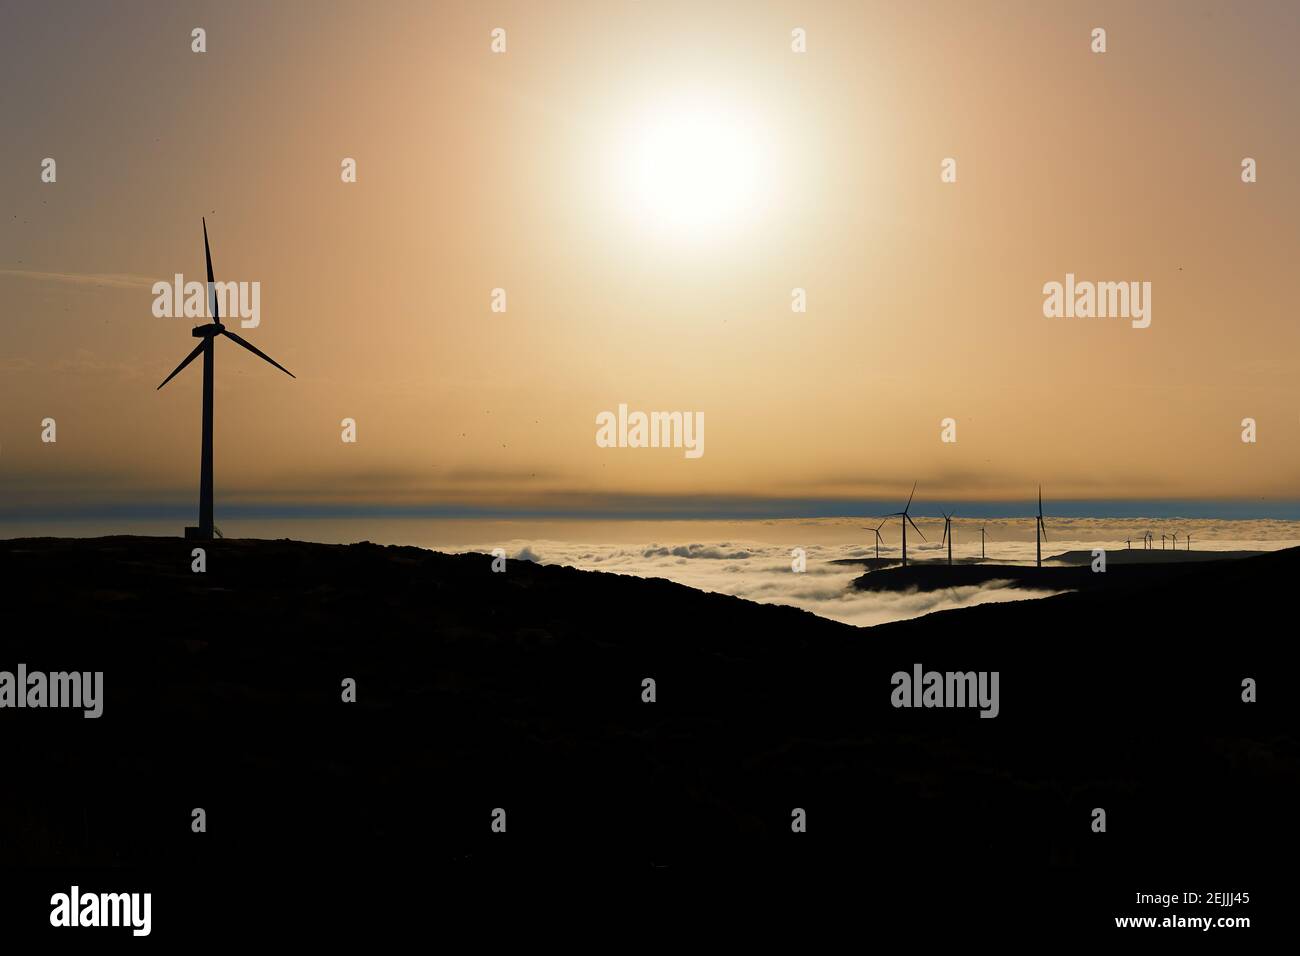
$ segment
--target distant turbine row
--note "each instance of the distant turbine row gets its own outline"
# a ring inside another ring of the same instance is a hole
[[[907,527],[909,523],[922,540],[927,540],[910,515],[910,509],[918,483],[914,482],[913,488],[903,510],[886,515],[876,527],[864,526],[863,530],[869,530],[874,534],[875,559],[880,560],[880,547],[883,540],[881,530],[890,517],[900,517],[902,549],[901,565],[907,567]],[[1042,490],[1040,485],[1038,491],[1038,508],[1035,520],[1036,566],[1042,567],[1042,543],[1047,540],[1042,503]],[[945,522],[940,547],[947,545],[948,565],[953,563],[953,542],[952,521],[956,514],[940,510]],[[1161,534],[1163,550],[1169,541],[1173,550],[1177,548],[1178,532],[1170,534]],[[1154,534],[1150,531],[1145,531],[1141,539],[1145,549],[1153,548]],[[981,525],[981,560],[986,559],[986,527]],[[1185,549],[1190,551],[1191,534],[1184,535]],[[1131,549],[1132,539],[1126,539],[1126,546]]]

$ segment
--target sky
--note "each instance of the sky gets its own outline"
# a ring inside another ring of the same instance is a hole
[[[200,366],[155,389],[193,346],[192,319],[155,316],[154,282],[203,278],[202,217],[206,217],[217,279],[260,284],[260,324],[234,330],[295,373],[292,380],[226,340],[216,343],[216,516],[327,513],[752,516],[870,514],[897,508],[916,479],[923,510],[1024,514],[1040,482],[1058,514],[1202,513],[1295,518],[1300,497],[1300,338],[1291,303],[1296,254],[1300,9],[1289,3],[991,3],[689,2],[87,3],[4,1],[0,53],[0,515],[187,514],[197,506]],[[1150,282],[1150,320],[1045,317],[1043,285],[1070,275],[1095,282]],[[620,407],[704,416],[703,455],[672,448],[599,447],[596,416]],[[1257,160],[1257,182],[1242,183],[1242,158]],[[1095,27],[1106,29],[1106,53],[1091,51]],[[1256,420],[1256,442],[1242,442],[1243,418]],[[191,50],[194,28],[206,30],[206,53]],[[944,159],[956,159],[956,182],[941,181]],[[56,160],[56,181],[42,182],[43,159]],[[343,419],[356,421],[356,442],[342,441]],[[346,158],[356,160],[356,182],[341,181]]]

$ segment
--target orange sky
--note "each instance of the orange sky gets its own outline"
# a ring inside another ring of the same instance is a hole
[[[203,277],[201,216],[207,216],[217,279],[261,282],[261,327],[238,331],[298,375],[292,381],[226,341],[216,348],[216,502],[337,502],[551,507],[619,497],[893,498],[919,477],[929,492],[957,499],[1025,498],[1040,480],[1059,498],[1293,498],[1300,474],[1299,337],[1291,301],[1300,203],[1295,97],[1300,14],[1288,3],[936,4],[567,2],[531,3],[133,4],[131,17],[97,5],[17,3],[0,40],[0,183],[0,508],[189,501],[197,494],[200,366],[154,390],[193,345],[189,320],[153,317],[153,281]],[[700,229],[653,222],[636,201],[634,145],[654,123],[696,108],[745,128],[755,171],[745,206]],[[1042,286],[1069,273],[1084,279],[1152,283],[1152,324],[1044,318]],[[634,409],[702,411],[707,453],[597,448],[595,415],[624,403]],[[1258,159],[1259,183],[1239,181],[1244,156]],[[507,29],[508,53],[490,53],[490,30]],[[207,29],[208,53],[190,52],[192,27]],[[358,160],[358,183],[340,182],[342,158]],[[1089,51],[1094,26],[1108,30],[1108,52]],[[1259,421],[1257,444],[1239,440],[1245,416]],[[958,182],[940,183],[939,163],[957,159]],[[43,418],[57,419],[58,443],[40,442]],[[792,288],[807,289],[808,312],[791,313]],[[357,444],[340,441],[342,418],[357,420]],[[794,27],[807,29],[808,53],[790,51]],[[57,159],[57,183],[39,181],[45,156]],[[957,420],[957,443],[939,441],[944,417]],[[495,287],[507,289],[508,312],[489,311]]]

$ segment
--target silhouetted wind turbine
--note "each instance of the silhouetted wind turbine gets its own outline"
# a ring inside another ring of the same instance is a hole
[[[897,513],[892,513],[886,517],[899,516],[901,520],[902,532],[902,566],[906,567],[907,563],[906,540],[906,528],[908,523],[911,523],[917,534],[921,536],[922,540],[926,540],[923,535],[910,517],[909,510],[914,496],[916,485],[914,480],[914,486],[908,500],[907,504],[903,510]]]
[[[205,218],[203,224],[208,294],[212,323],[192,328],[192,335],[202,340],[195,348],[158,387],[159,390],[202,353],[203,359],[203,392],[199,527],[186,527],[186,538],[209,540],[214,537],[213,498],[213,409],[214,343],[216,336],[224,335],[293,378],[290,372],[267,355],[221,324]]]
[[[1185,550],[1190,551],[1190,540],[1191,538],[1190,533],[1185,536],[1186,546]]]
[[[1041,541],[1046,540],[1045,528],[1042,511],[1042,505],[1041,484],[1039,490],[1038,513],[1036,523],[1036,566],[1041,568]]]
[[[944,533],[941,542],[941,547],[946,539],[948,549],[948,563],[951,567],[952,561],[952,546],[951,523],[952,515],[941,511],[945,519]]]
[[[1166,550],[1167,535],[1162,532],[1162,550]]]
[[[985,557],[985,527],[983,525],[980,530],[981,536],[981,559],[983,560]]]
[[[1176,551],[1177,533],[1173,533],[1172,538],[1172,549]]]
[[[864,530],[872,530],[875,536],[875,556],[878,561],[879,559],[879,550],[881,539],[880,529],[887,519],[882,519],[882,522],[874,528],[864,528]]]

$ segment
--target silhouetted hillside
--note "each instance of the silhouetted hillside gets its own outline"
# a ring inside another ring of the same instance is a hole
[[[1042,567],[969,561],[953,563],[929,561],[873,568],[852,583],[855,588],[862,591],[895,592],[914,590],[924,592],[957,587],[979,587],[997,582],[1004,586],[1049,591],[1115,589],[1123,590],[1142,589],[1186,575],[1205,563],[1216,565],[1239,558],[1244,553],[1230,552],[1216,562],[1203,558],[1163,561],[1145,560],[1123,561],[1110,558],[1125,552],[1110,552],[1105,573],[1092,571],[1090,552],[1071,552],[1064,556],[1089,555],[1089,562],[1072,560],[1066,565],[1046,564]]]
[[[0,863],[200,866],[362,865],[417,859],[427,866],[514,861],[553,867],[599,858],[638,867],[661,864],[970,867],[1031,884],[1057,872],[1093,873],[1131,888],[1172,872],[1190,885],[1198,875],[1259,874],[1283,862],[1294,832],[1297,763],[1289,669],[1291,585],[1300,569],[1300,550],[1178,569],[1127,567],[1117,586],[1030,602],[991,604],[865,630],[667,582],[513,561],[498,575],[485,555],[446,555],[413,548],[227,540],[208,545],[206,574],[190,571],[192,543],[172,538],[0,541],[0,570],[6,614],[0,669],[104,670],[104,717],[31,710],[0,710],[8,767],[22,769],[0,793]],[[924,669],[1000,672],[1000,714],[987,720],[975,710],[893,708],[892,673]],[[209,833],[189,832],[193,807],[207,810]],[[1107,808],[1108,833],[1090,832],[1092,808]],[[1241,680],[1258,680],[1259,703],[1242,703]],[[490,812],[506,808],[508,833],[490,832]],[[792,808],[807,810],[808,833],[791,833]],[[343,679],[357,680],[357,704],[340,701]],[[657,681],[657,702],[641,701],[645,677]]]

